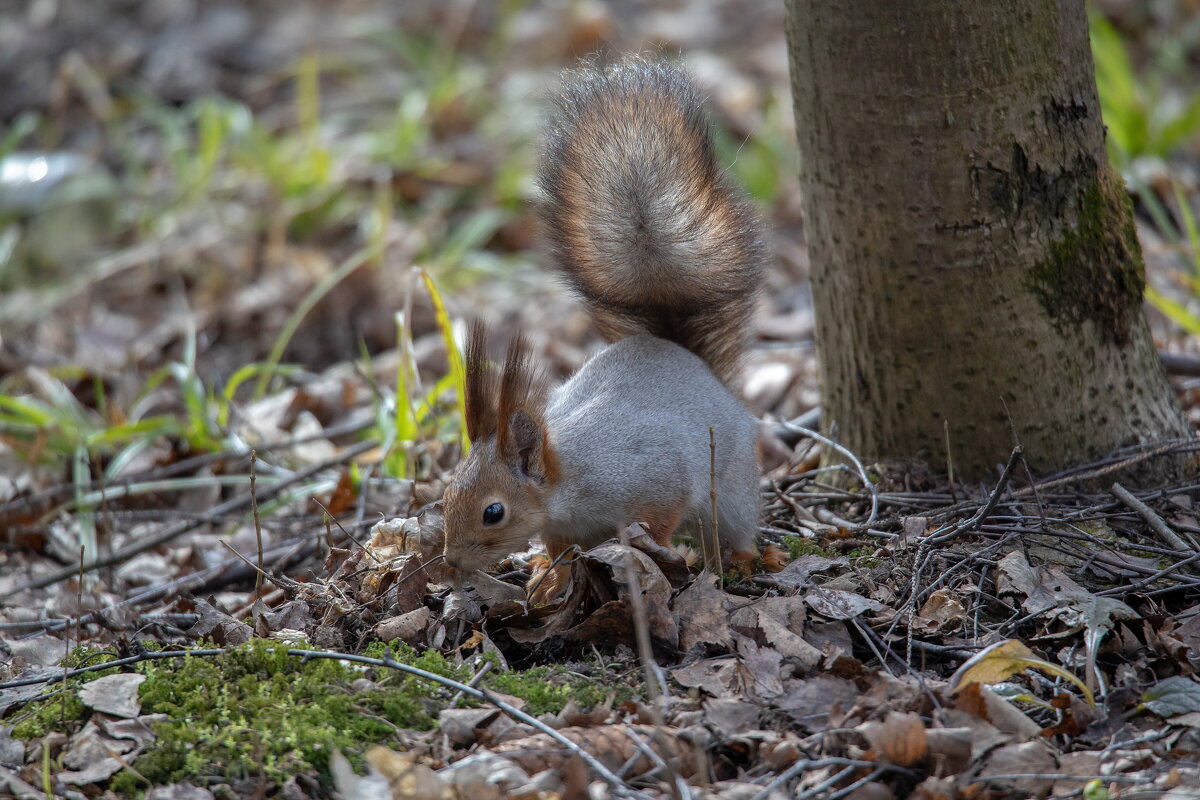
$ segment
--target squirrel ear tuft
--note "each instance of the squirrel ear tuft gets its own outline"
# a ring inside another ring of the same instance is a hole
[[[495,372],[488,360],[486,351],[487,331],[482,322],[477,320],[472,324],[468,337],[465,364],[465,412],[468,435],[472,441],[479,441],[495,433],[498,426],[497,401],[498,387]]]

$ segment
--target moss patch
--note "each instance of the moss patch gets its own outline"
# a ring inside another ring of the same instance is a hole
[[[1049,245],[1045,258],[1030,269],[1028,283],[1057,327],[1092,320],[1106,341],[1123,346],[1129,341],[1134,314],[1139,313],[1145,284],[1142,256],[1134,225],[1132,207],[1120,178],[1105,164],[1076,199],[1077,222],[1075,226]]]
[[[816,555],[828,558],[836,558],[838,553],[830,549],[823,547],[815,539],[797,535],[787,537],[785,542],[790,560],[794,560],[807,555]]]
[[[135,668],[148,677],[139,690],[143,714],[165,714],[169,720],[155,725],[156,744],[132,764],[135,770],[155,785],[204,776],[220,776],[225,779],[259,777],[276,784],[305,771],[328,783],[329,758],[336,748],[361,767],[361,754],[372,744],[396,744],[398,729],[429,730],[435,727],[438,713],[449,704],[453,691],[395,670],[369,668],[327,659],[302,660],[286,653],[287,646],[258,639],[217,657],[197,657],[143,662]],[[613,694],[626,700],[636,693],[628,686],[615,686],[600,673],[593,679],[556,667],[541,667],[521,672],[493,671],[483,681],[484,688],[522,698],[531,715],[560,711],[571,698],[585,710]],[[77,699],[78,686],[103,674],[99,672],[83,676],[71,686],[64,725],[60,698],[35,703],[13,733],[16,738],[33,738],[54,730],[76,731],[88,712]],[[365,654],[376,659],[388,655],[397,660],[465,683],[479,665],[452,662],[433,650],[420,654],[405,646],[391,647],[377,642]],[[145,790],[147,784],[128,769],[114,776],[108,788],[122,795]],[[372,681],[366,688],[351,688],[352,681],[365,677]],[[461,706],[479,705],[465,697]]]
[[[13,725],[11,736],[16,739],[27,740],[41,737],[53,731],[73,732],[79,729],[90,714],[90,710],[78,698],[78,688],[87,682],[119,671],[115,668],[110,670],[101,670],[67,680],[65,697],[60,690],[61,684],[56,683],[46,688],[54,694],[51,698],[41,702],[33,703],[5,723]],[[110,661],[116,658],[112,653],[80,647],[75,647],[64,661],[66,668],[73,669]]]

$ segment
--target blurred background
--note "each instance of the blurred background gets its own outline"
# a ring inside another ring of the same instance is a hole
[[[369,392],[389,390],[398,364],[409,358],[434,396],[449,366],[434,299],[440,296],[452,322],[480,314],[503,329],[522,324],[552,369],[566,373],[598,343],[578,305],[542,270],[530,206],[535,144],[545,96],[561,71],[587,54],[637,52],[681,56],[711,99],[722,157],[770,220],[775,257],[747,373],[748,398],[757,414],[795,417],[818,402],[781,1],[510,0],[0,0],[0,376],[0,472],[74,452],[105,460],[131,442],[165,437],[192,447],[219,447],[230,413],[273,389],[315,381],[331,365],[354,360]],[[1200,0],[1106,0],[1089,5],[1097,74],[1113,160],[1130,184],[1149,271],[1151,318],[1161,349],[1200,353],[1200,232]],[[1194,379],[1176,379],[1194,420],[1199,397]],[[314,401],[309,410],[325,423],[338,414]]]

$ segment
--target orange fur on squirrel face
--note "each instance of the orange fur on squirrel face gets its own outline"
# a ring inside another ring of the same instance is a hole
[[[466,459],[457,468],[445,494],[445,555],[447,565],[465,574],[488,567],[510,554],[526,548],[533,537],[540,533],[547,519],[541,478],[522,472],[522,456],[518,452],[507,457],[498,454],[496,440],[492,438],[475,444]],[[501,510],[500,518],[493,522],[486,522],[488,508],[498,504]]]
[[[486,359],[486,330],[478,322],[471,328],[466,357],[467,384],[466,388],[468,431],[473,441],[472,449],[455,471],[444,495],[445,555],[447,565],[464,573],[485,568],[507,555],[527,547],[531,538],[540,533],[547,520],[545,493],[558,479],[558,463],[547,436],[544,414],[545,391],[535,373],[524,338],[515,335],[510,342],[503,371],[497,386],[495,372]]]

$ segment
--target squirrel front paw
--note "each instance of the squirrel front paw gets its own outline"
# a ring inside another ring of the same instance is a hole
[[[553,566],[550,559],[540,556],[533,559],[533,571],[531,577],[526,585],[526,593],[531,602],[538,605],[543,605],[551,602],[566,588],[570,578],[570,568],[569,564],[560,563]]]

